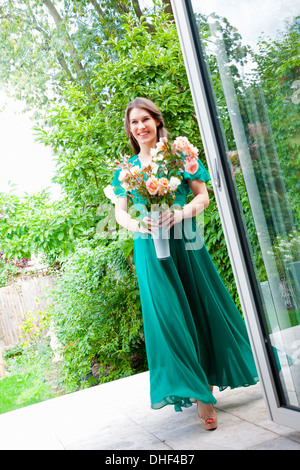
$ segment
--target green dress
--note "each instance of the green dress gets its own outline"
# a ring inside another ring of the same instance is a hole
[[[153,240],[149,234],[135,233],[134,248],[134,258],[141,299],[145,340],[150,377],[150,386],[151,408],[158,409],[169,404],[174,405],[176,411],[181,411],[182,407],[190,407],[197,399],[206,404],[217,403],[208,385],[216,385],[222,390],[228,387],[248,386],[257,383],[258,377],[244,321],[225,287],[205,246],[200,230],[193,218],[184,220],[180,225],[181,237],[178,236],[178,227],[173,226],[170,231],[170,258],[162,260],[157,259]],[[208,182],[210,177],[202,162],[198,160],[199,168],[196,174],[183,173],[183,179],[177,189],[175,202],[184,207],[188,195],[191,191],[187,179]],[[126,192],[120,185],[118,178],[121,170],[116,169],[112,183],[116,196],[126,197]],[[139,210],[143,200],[137,192],[132,200]],[[129,160],[132,164],[142,166],[137,155]],[[146,214],[141,213],[141,219]]]

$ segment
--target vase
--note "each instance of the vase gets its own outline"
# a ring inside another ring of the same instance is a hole
[[[168,259],[170,256],[170,250],[169,241],[170,231],[167,231],[164,227],[161,227],[157,228],[151,228],[152,232],[154,232],[154,235],[152,235],[153,240],[156,252],[157,258],[162,260],[163,259]],[[162,211],[156,210],[158,211],[152,211],[150,214],[151,218],[156,222],[158,222],[159,217]]]

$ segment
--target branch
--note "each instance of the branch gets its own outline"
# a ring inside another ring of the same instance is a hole
[[[47,46],[49,46],[50,38],[50,36],[45,29],[40,26],[32,10],[28,1],[26,2],[29,13],[29,14],[34,24],[33,27],[42,34],[46,42]],[[63,54],[64,53],[57,53],[56,56],[59,64],[66,74],[70,81],[73,81],[73,78]]]
[[[72,43],[69,35],[63,23],[63,21],[59,13],[56,9],[51,0],[42,0],[44,5],[47,7],[49,12],[54,20],[55,24],[59,27],[63,29],[65,36],[65,41],[67,45],[76,70],[79,75],[80,76],[81,76],[84,69],[81,63],[77,58],[77,54],[75,49]]]
[[[64,70],[70,81],[74,81],[74,79],[70,71],[67,63],[64,57],[63,53],[59,53],[55,56],[57,56],[57,59],[62,69]]]
[[[174,19],[173,12],[171,2],[171,0],[163,0],[163,3],[166,5],[164,11],[166,12],[164,13],[170,14]]]
[[[103,18],[103,12],[96,0],[90,0],[91,5],[92,4],[96,11],[98,15],[102,18]]]
[[[144,16],[139,4],[139,0],[132,0],[132,2],[135,13],[140,20],[142,16]],[[147,27],[150,32],[154,32],[154,28],[152,24],[147,23]]]

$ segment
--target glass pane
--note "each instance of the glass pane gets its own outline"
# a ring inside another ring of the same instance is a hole
[[[264,305],[266,323],[279,378],[284,392],[285,405],[300,408],[300,174],[299,170],[300,156],[299,110],[300,98],[300,0],[284,0],[261,1],[250,0],[246,2],[215,0],[193,0],[192,4],[205,55],[225,142],[227,162],[230,168],[252,252],[252,259]]]

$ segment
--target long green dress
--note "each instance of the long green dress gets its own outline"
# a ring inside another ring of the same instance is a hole
[[[197,399],[206,404],[217,403],[208,385],[216,385],[222,390],[228,387],[248,386],[257,383],[258,377],[244,321],[224,285],[206,248],[200,231],[194,219],[185,219],[180,226],[181,236],[178,236],[178,227],[173,226],[170,231],[170,258],[162,260],[157,259],[153,240],[149,234],[135,233],[134,248],[134,258],[141,299],[145,340],[150,377],[150,386],[151,408],[158,409],[169,404],[174,405],[176,411],[181,411],[182,407],[189,407]],[[184,172],[182,183],[177,187],[175,203],[185,206],[188,195],[191,191],[187,179],[208,182],[210,177],[202,162],[198,159],[199,169],[194,175]],[[116,196],[126,197],[127,193],[120,185],[118,178],[121,170],[116,169],[112,183]],[[139,194],[135,192],[133,201],[139,211],[143,201]],[[132,164],[142,166],[137,155],[129,160]]]

